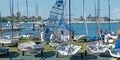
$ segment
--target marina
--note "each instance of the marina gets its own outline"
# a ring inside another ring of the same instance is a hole
[[[115,16],[114,18],[111,13],[111,0],[104,1],[104,3],[103,2],[102,0],[94,0],[88,1],[92,3],[94,7],[91,12],[93,11],[95,12],[91,14],[93,15],[92,17],[90,13],[87,17],[86,15],[86,11],[88,13],[88,12],[90,8],[86,6],[87,1],[85,0],[81,0],[81,8],[80,6],[81,16],[78,18],[73,18],[75,14],[71,13],[76,13],[73,8],[77,8],[73,6],[75,2],[76,1],[66,0],[58,0],[54,1],[54,4],[50,6],[44,5],[44,3],[49,3],[53,1],[45,1],[39,0],[39,4],[37,0],[36,1],[24,0],[25,3],[20,3],[24,1],[12,0],[7,0],[3,2],[8,2],[9,10],[10,14],[8,16],[8,13],[4,16],[5,12],[1,9],[4,9],[4,7],[1,8],[1,4],[0,4],[0,60],[120,60],[120,23],[118,18],[117,20]],[[105,6],[104,9],[107,10],[106,14],[102,15],[104,13],[101,13],[103,8],[100,7],[106,2],[107,4],[106,3],[107,9]],[[34,5],[29,2],[35,3],[35,4],[34,8],[33,6]],[[47,13],[48,17],[44,17]],[[24,8],[21,9],[21,6],[25,7]],[[108,14],[108,18],[107,16],[103,17],[107,14]],[[24,13],[23,14],[22,10],[23,9]],[[44,12],[44,7],[45,9],[45,11]],[[46,8],[45,7],[46,6],[48,7]],[[34,14],[33,12],[34,9]],[[48,13],[49,10],[49,15]]]

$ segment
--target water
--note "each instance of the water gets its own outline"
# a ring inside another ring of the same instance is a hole
[[[85,33],[86,33],[85,24],[83,23],[73,23],[72,26],[75,31],[76,34],[79,35]],[[88,29],[88,35],[93,35],[97,34],[97,24],[95,23],[87,23]],[[111,31],[113,32],[117,32],[117,30],[119,26],[119,22],[115,22],[110,24],[111,26]],[[100,27],[102,28],[102,32],[104,32],[101,34],[104,34],[106,28],[109,32],[109,24],[107,23],[100,23]]]
[[[14,34],[18,33],[21,34],[27,34],[32,33],[36,35],[37,36],[39,36],[40,33],[39,30],[34,30],[36,31],[31,30],[32,25],[33,27],[32,23],[23,23],[21,27],[24,27],[24,29],[18,31],[14,31]],[[72,26],[75,31],[76,34],[78,35],[82,34],[86,32],[85,28],[85,24],[83,23],[72,23]],[[93,35],[97,34],[97,27],[96,23],[90,23],[86,24],[88,25],[88,33],[89,35]],[[116,32],[119,26],[119,22],[113,22],[115,23],[111,23],[111,31]],[[109,27],[108,29],[109,24],[107,23],[100,23],[100,25],[103,31],[104,34],[105,30],[106,28],[108,31]],[[8,35],[13,33],[9,31],[8,31],[6,31],[1,34],[3,35]],[[2,26],[4,26],[8,24],[9,23],[2,23]],[[19,24],[17,22],[13,24]]]

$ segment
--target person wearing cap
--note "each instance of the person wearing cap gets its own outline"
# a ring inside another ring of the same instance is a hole
[[[120,48],[120,27],[117,32],[118,32],[118,36],[117,40],[115,44],[115,48]]]

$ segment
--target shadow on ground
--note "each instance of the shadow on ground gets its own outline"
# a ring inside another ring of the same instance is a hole
[[[20,54],[17,52],[11,52],[10,51],[9,56],[6,54],[4,54],[0,55],[0,58],[15,58],[19,56]]]
[[[36,58],[42,58],[39,60],[46,60],[44,59],[49,58],[55,56],[55,52],[54,51],[50,51],[48,52],[44,52],[42,57],[40,53],[39,53],[33,56]]]
[[[106,53],[102,53],[98,56],[103,57],[113,57],[107,52]]]
[[[78,53],[78,54],[70,57],[70,60],[93,60],[91,59],[97,60],[97,56],[96,56],[92,54],[87,54],[85,57],[85,53],[84,55],[83,53],[81,58],[81,53]]]

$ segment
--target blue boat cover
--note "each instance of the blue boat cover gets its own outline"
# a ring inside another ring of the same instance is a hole
[[[9,47],[4,46],[0,46],[0,52],[4,51],[8,51],[9,49]]]

